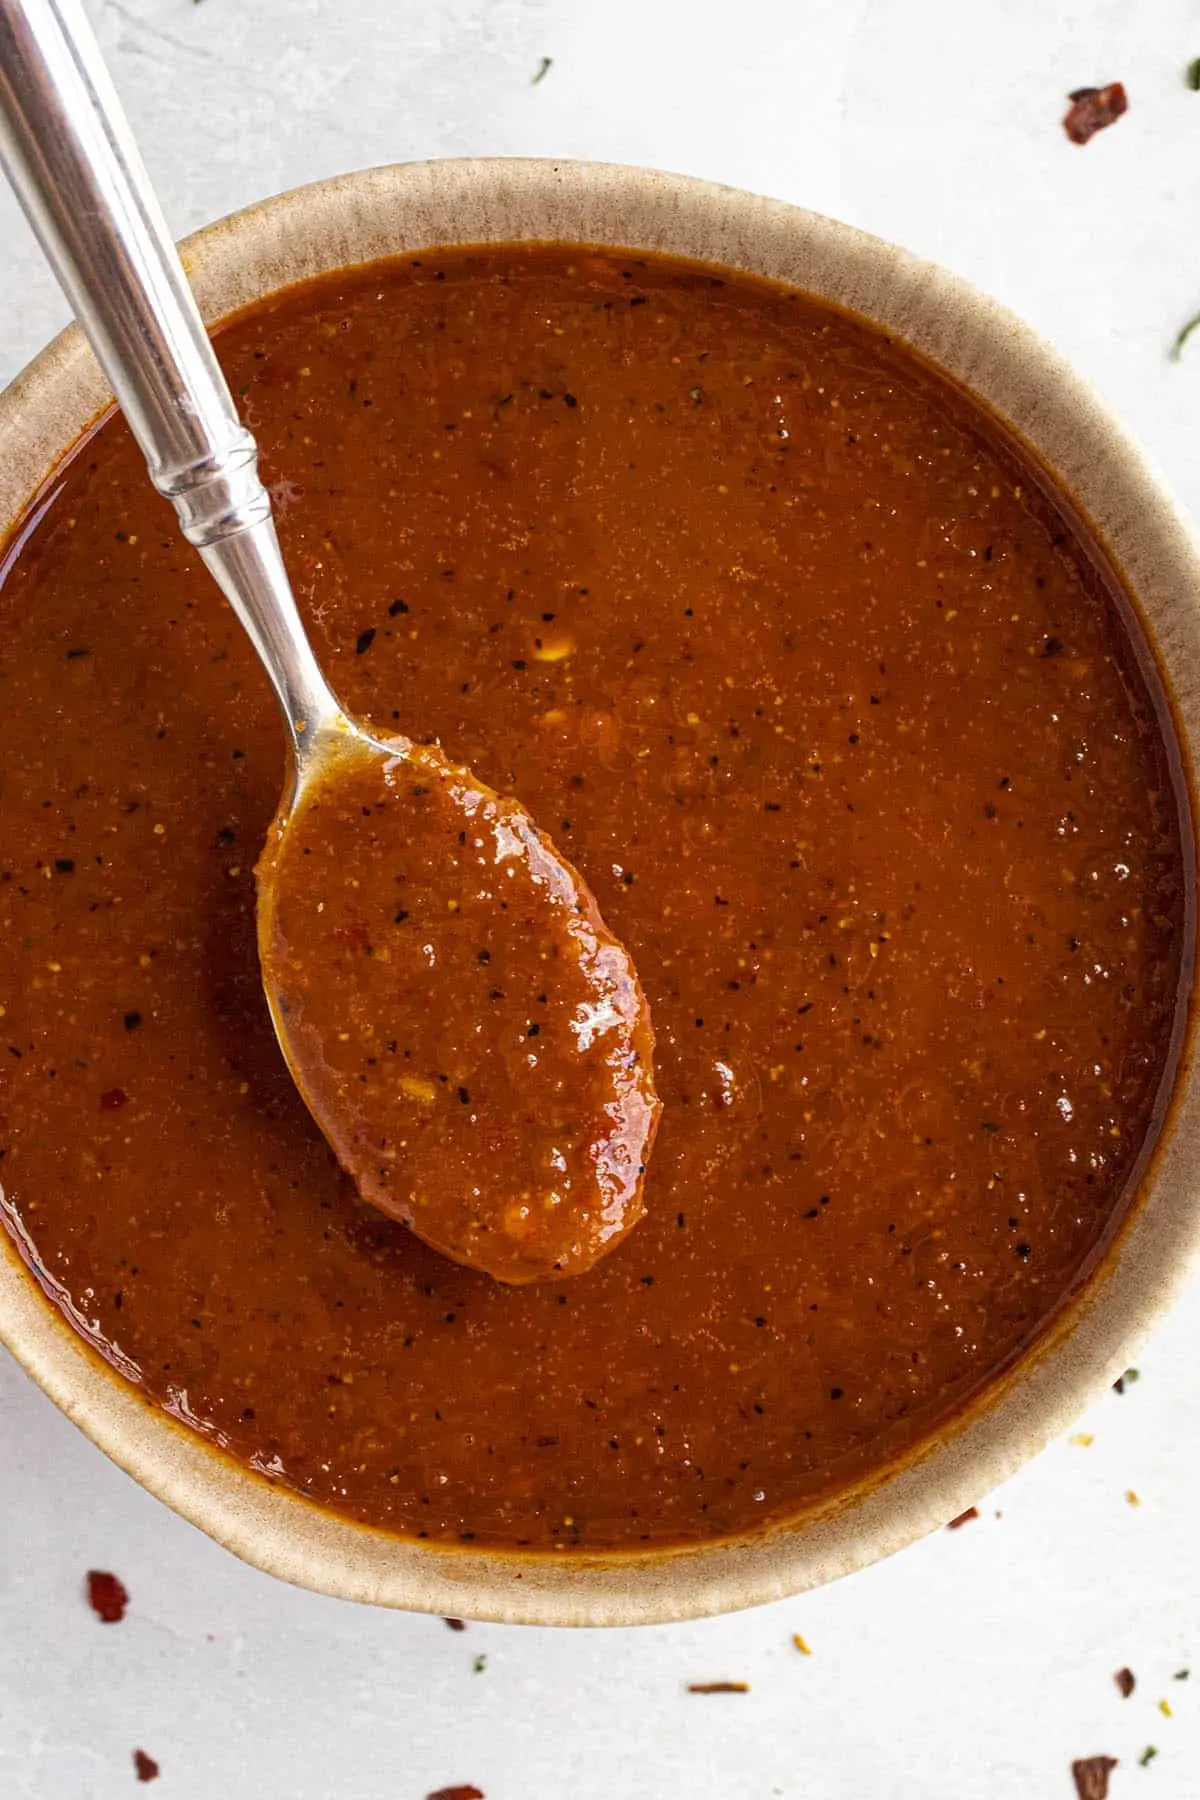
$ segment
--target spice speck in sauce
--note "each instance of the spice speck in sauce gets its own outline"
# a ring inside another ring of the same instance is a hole
[[[692,1694],[703,1695],[728,1694],[744,1694],[750,1691],[748,1682],[721,1680],[719,1681],[692,1683],[688,1684],[687,1691]]]
[[[139,1782],[149,1782],[157,1779],[160,1773],[160,1764],[142,1749],[138,1748],[133,1751],[133,1759],[136,1777]]]
[[[1123,1698],[1129,1698],[1136,1688],[1136,1679],[1132,1671],[1127,1667],[1123,1667],[1114,1674],[1114,1681]]]
[[[129,1601],[128,1591],[116,1575],[108,1571],[90,1570],[86,1577],[86,1591],[88,1603],[101,1621],[106,1624],[123,1621]]]
[[[955,1530],[980,1517],[979,1511],[976,1506],[971,1506],[948,1522],[946,1529]]]

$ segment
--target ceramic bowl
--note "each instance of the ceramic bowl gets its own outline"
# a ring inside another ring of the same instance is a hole
[[[905,1463],[789,1528],[685,1551],[590,1558],[441,1549],[395,1539],[342,1521],[235,1465],[152,1407],[69,1328],[0,1233],[0,1337],[58,1405],[135,1480],[238,1555],[274,1575],[340,1597],[445,1614],[543,1624],[633,1624],[717,1613],[797,1593],[888,1555],[964,1510],[1045,1446],[1130,1362],[1136,1344],[1176,1294],[1200,1248],[1200,1201],[1194,1167],[1200,1135],[1200,1085],[1185,1051],[1166,1128],[1135,1203],[1098,1266],[1037,1344],[959,1421]],[[1061,479],[1126,577],[1171,694],[1186,760],[1200,747],[1200,560],[1193,540],[1153,471],[1091,392],[1027,326],[957,278],[882,242],[808,212],[730,189],[656,172],[587,164],[482,160],[437,162],[369,170],[288,193],[217,224],[187,242],[184,260],[210,322],[295,281],[385,255],[459,243],[560,239],[676,253],[776,278],[848,307],[906,341],[989,402]],[[68,330],[0,397],[0,531],[18,519],[43,478],[108,399],[103,382],[77,330]]]

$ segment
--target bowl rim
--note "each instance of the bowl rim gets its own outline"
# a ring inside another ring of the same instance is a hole
[[[1169,1117],[1140,1195],[1099,1264],[1041,1339],[966,1413],[905,1463],[801,1521],[758,1536],[677,1550],[584,1557],[434,1547],[353,1525],[244,1469],[153,1406],[68,1323],[32,1253],[0,1231],[0,1340],[66,1414],[137,1482],[247,1562],[282,1579],[334,1596],[419,1611],[517,1623],[594,1626],[658,1623],[730,1611],[795,1594],[866,1566],[948,1522],[1042,1449],[1129,1364],[1140,1342],[1200,1264],[1200,1192],[1193,1146],[1200,1142],[1200,1083],[1188,1046],[1181,1055]],[[1188,768],[1200,748],[1200,549],[1160,477],[1090,389],[1030,326],[956,275],[853,228],[801,208],[695,178],[614,164],[477,157],[375,167],[297,188],[222,219],[184,242],[184,261],[206,318],[212,322],[299,280],[377,257],[453,244],[542,239],[667,252],[770,277],[829,299],[892,332],[985,399],[1056,473],[1128,580],[1165,675]],[[69,326],[0,396],[0,537],[22,520],[62,454],[109,402],[105,385],[77,328]]]

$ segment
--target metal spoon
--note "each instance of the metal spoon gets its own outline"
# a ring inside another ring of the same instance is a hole
[[[612,1246],[642,1214],[641,1181],[660,1112],[651,1071],[653,1036],[646,1003],[628,955],[607,929],[585,884],[514,801],[501,799],[433,747],[381,736],[344,712],[319,668],[295,607],[252,437],[238,418],[101,55],[78,0],[0,0],[0,159],[148,462],[150,475],[245,628],[272,682],[287,723],[288,780],[259,870],[259,943],[266,991],[281,1048],[308,1106],[363,1195],[453,1258],[515,1283],[581,1271]],[[417,934],[398,930],[413,914],[396,902],[396,882],[419,894],[428,917]],[[348,820],[365,817],[371,822],[347,847]],[[503,964],[503,987],[481,971]]]

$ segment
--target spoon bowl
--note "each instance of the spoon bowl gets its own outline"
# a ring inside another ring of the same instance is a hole
[[[660,1112],[652,1081],[653,1036],[646,1003],[629,956],[605,926],[586,884],[515,800],[502,798],[432,746],[381,738],[344,723],[306,738],[295,794],[284,797],[258,867],[258,934],[264,984],[280,1045],[305,1101],[362,1195],[449,1257],[514,1285],[580,1273],[616,1244],[642,1216],[641,1182]]]

